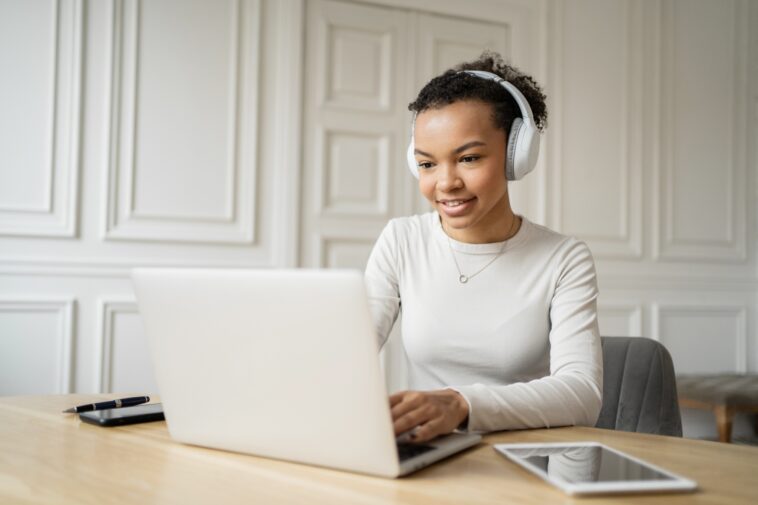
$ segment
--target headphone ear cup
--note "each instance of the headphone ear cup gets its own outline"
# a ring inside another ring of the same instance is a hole
[[[540,135],[537,129],[528,124],[524,124],[520,129],[518,138],[516,142],[514,170],[514,180],[520,180],[535,168],[539,154]]]
[[[506,158],[506,178],[510,181],[517,181],[521,179],[529,173],[535,168],[539,153],[540,135],[536,128],[531,124],[524,122],[518,117],[513,122],[509,134]]]
[[[407,162],[408,168],[412,175],[417,179],[419,178],[418,167],[417,163],[415,159],[415,155],[414,150],[415,152],[414,141],[412,137],[411,139],[408,148],[406,156],[407,156]]]
[[[520,118],[515,118],[512,124],[508,135],[508,139],[506,149],[506,160],[505,169],[506,179],[512,181],[518,180],[516,168],[517,156],[517,149],[519,142],[519,136],[523,126],[523,120]]]

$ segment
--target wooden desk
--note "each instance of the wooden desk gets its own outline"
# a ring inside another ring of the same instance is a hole
[[[403,479],[390,480],[178,444],[172,441],[163,422],[104,429],[80,422],[76,416],[60,414],[66,407],[112,397],[107,395],[0,397],[0,504],[95,504],[148,503],[165,504],[214,503],[379,504],[396,503],[419,504],[506,504],[589,503],[593,505],[622,503],[711,504],[753,504],[758,496],[758,448],[588,428],[567,428],[506,432],[487,436],[481,445]],[[595,440],[651,461],[699,482],[700,490],[692,494],[570,498],[495,453],[491,445],[502,442],[549,442]]]

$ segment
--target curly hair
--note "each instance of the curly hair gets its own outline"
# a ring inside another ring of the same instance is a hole
[[[546,97],[541,88],[533,78],[515,67],[505,63],[499,53],[485,50],[477,60],[460,64],[429,81],[420,91],[416,99],[408,105],[408,109],[418,114],[428,109],[440,108],[458,101],[469,100],[477,100],[490,104],[493,110],[493,121],[496,127],[508,132],[514,119],[522,115],[515,100],[509,92],[496,82],[460,72],[464,70],[482,70],[496,74],[512,84],[521,91],[531,107],[537,128],[543,132],[547,124],[547,116]]]

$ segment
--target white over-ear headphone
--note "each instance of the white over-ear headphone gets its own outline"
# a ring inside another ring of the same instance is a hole
[[[536,164],[539,152],[540,136],[534,120],[531,108],[525,97],[514,85],[493,73],[475,70],[466,70],[458,73],[466,73],[481,78],[495,81],[505,88],[514,98],[520,110],[522,117],[514,119],[509,132],[506,149],[506,157],[505,172],[507,180],[519,180],[532,171]],[[414,116],[411,138],[407,153],[408,168],[415,177],[419,178],[418,166],[415,157],[414,135],[415,121]]]

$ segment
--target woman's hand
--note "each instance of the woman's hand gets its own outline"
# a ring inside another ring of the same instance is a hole
[[[461,394],[453,390],[447,389],[434,391],[405,391],[396,393],[390,396],[390,402],[395,434],[398,435],[414,428],[417,429],[409,436],[413,442],[422,442],[430,440],[436,436],[449,433],[456,429],[467,417],[469,413],[468,403]]]

